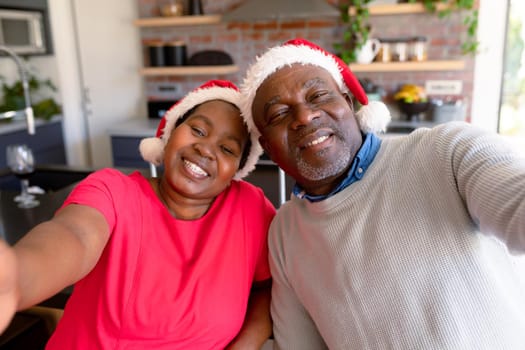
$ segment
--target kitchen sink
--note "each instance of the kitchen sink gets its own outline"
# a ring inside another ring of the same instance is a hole
[[[38,186],[46,192],[54,192],[79,182],[93,172],[93,169],[75,168],[64,166],[37,166],[34,173],[29,176],[30,186]],[[8,169],[2,169],[0,172],[0,190],[9,191],[20,191],[20,180]]]

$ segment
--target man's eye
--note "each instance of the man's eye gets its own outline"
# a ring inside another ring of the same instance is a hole
[[[317,91],[311,95],[310,99],[310,102],[316,102],[323,101],[325,97],[326,97],[329,95],[327,91],[323,90],[321,91]]]
[[[281,110],[274,111],[270,113],[268,120],[268,124],[274,124],[279,122],[285,118],[288,113],[288,109],[279,109]]]

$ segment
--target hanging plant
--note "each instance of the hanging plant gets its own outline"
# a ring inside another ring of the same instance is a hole
[[[479,43],[477,39],[478,17],[478,11],[476,8],[476,0],[408,0],[407,2],[411,3],[422,2],[427,12],[437,13],[440,18],[445,18],[449,16],[454,12],[461,11],[464,15],[463,24],[467,30],[467,38],[461,45],[462,54],[477,54],[479,47]],[[441,9],[437,8],[439,3],[448,5]]]
[[[369,15],[368,4],[373,0],[349,0],[349,1],[339,6],[341,16],[340,19],[344,25],[341,42],[333,44],[337,54],[346,64],[356,61],[357,52],[366,42],[368,40],[371,27],[368,21]],[[348,10],[352,7],[352,11]]]
[[[341,41],[333,45],[337,55],[346,63],[356,62],[357,52],[367,41],[371,30],[371,26],[368,21],[370,16],[368,6],[372,0],[348,0],[339,5],[341,22],[343,23],[343,29]],[[440,18],[444,18],[449,16],[453,13],[459,11],[464,13],[463,23],[466,28],[467,39],[461,45],[461,50],[464,55],[469,54],[477,54],[479,47],[479,43],[477,39],[478,17],[478,11],[476,7],[476,0],[399,0],[400,3],[412,3],[421,2],[428,12],[437,13]],[[448,5],[443,7],[438,6],[440,3]]]

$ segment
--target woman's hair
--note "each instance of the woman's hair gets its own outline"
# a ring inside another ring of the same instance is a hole
[[[247,159],[249,155],[252,144],[251,143],[251,139],[248,135],[247,141],[242,152],[240,160],[238,169],[242,169],[246,163]],[[193,107],[183,114],[183,116],[176,120],[174,128],[174,130],[180,125],[185,122],[188,117],[194,113],[194,111],[202,104],[198,104]],[[230,102],[224,101],[230,104],[240,111],[238,107]],[[246,124],[243,121],[243,123],[246,127],[247,128]]]

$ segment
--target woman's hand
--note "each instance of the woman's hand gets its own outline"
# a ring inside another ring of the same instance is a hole
[[[0,239],[0,321],[0,334],[6,329],[17,309],[18,296],[17,289],[17,269],[16,256],[14,251],[7,243]]]

